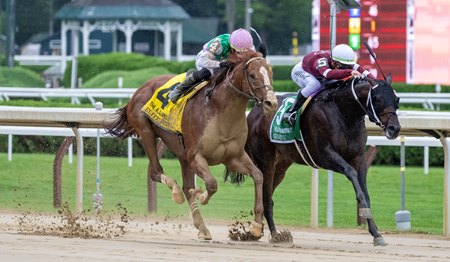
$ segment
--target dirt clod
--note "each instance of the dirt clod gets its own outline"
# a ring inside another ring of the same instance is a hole
[[[256,237],[251,234],[249,230],[251,223],[251,221],[249,221],[249,217],[253,215],[252,211],[248,212],[242,211],[237,215],[232,218],[236,221],[230,225],[228,225],[228,236],[231,240],[236,241],[240,240],[243,241],[256,241],[260,239],[264,234],[264,232],[263,231],[261,237]]]
[[[19,232],[25,234],[59,236],[73,238],[82,238],[89,239],[93,238],[98,239],[109,239],[123,236],[126,232],[126,227],[130,219],[127,209],[120,204],[116,204],[120,218],[120,222],[116,222],[113,217],[115,213],[108,215],[99,214],[95,216],[88,216],[86,211],[78,215],[70,211],[68,204],[64,203],[62,207],[53,218],[51,222],[42,217],[36,216],[31,216],[30,213],[25,213],[20,216],[16,217]]]

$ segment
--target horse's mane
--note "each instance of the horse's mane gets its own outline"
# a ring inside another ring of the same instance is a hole
[[[254,57],[263,56],[257,52],[253,50],[249,50],[244,52],[239,52],[231,51],[229,57],[227,61],[231,64],[232,67],[239,65],[240,63],[244,63]],[[210,80],[211,83],[219,83],[225,78],[227,70],[226,68],[220,68],[218,72],[215,74],[213,76]]]
[[[245,62],[249,60],[254,57],[263,56],[257,52],[253,50],[247,50],[249,51],[241,52],[236,52],[234,51],[230,52],[230,54],[228,60],[229,63],[235,66],[236,65],[240,63]]]
[[[350,88],[351,84],[353,80],[351,77],[350,79],[344,80],[339,80],[335,82],[326,85],[324,89],[322,89],[318,95],[315,100],[332,101],[333,97],[344,91],[348,88]],[[374,85],[374,80],[367,78],[357,78],[355,83],[367,82],[372,85]]]

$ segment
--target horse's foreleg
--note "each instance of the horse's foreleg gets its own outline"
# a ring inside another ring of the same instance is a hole
[[[253,236],[258,238],[262,236],[263,224],[262,224],[264,208],[263,205],[263,175],[261,171],[254,165],[247,153],[245,153],[239,158],[234,159],[226,164],[228,170],[250,175],[254,181],[255,197],[254,206],[255,220],[251,223],[250,228],[250,232]]]
[[[367,219],[368,228],[369,232],[373,237],[373,242],[375,246],[383,246],[387,245],[387,244],[384,239],[379,232],[376,224],[373,218],[373,217]],[[362,190],[363,190],[368,206],[368,208],[371,208],[371,203],[366,181],[367,172],[365,171],[359,171],[358,174],[358,180]]]
[[[273,195],[276,189],[284,179],[287,169],[292,165],[292,161],[285,158],[281,158],[273,157],[279,160],[274,164],[270,163],[264,163],[258,166],[260,167],[264,177],[264,185],[263,189],[264,197],[264,214],[266,218],[269,228],[271,232],[271,242],[292,242],[292,238],[291,234],[287,235],[282,233],[279,233],[276,229],[273,217],[273,207],[274,209]],[[267,164],[270,168],[266,167]],[[269,197],[270,201],[266,198]],[[267,185],[268,182],[271,185]]]
[[[206,191],[204,192],[199,188],[190,190],[190,194],[195,198],[199,200],[202,205],[206,205],[209,201],[209,200],[216,191],[217,193],[217,188],[218,188],[216,179],[212,175],[210,172],[208,163],[204,157],[198,154],[194,157],[194,161],[191,164],[192,169],[195,170],[197,175],[205,181]]]
[[[328,157],[328,161],[332,163],[328,169],[344,174],[347,178],[352,183],[358,203],[360,204],[359,215],[367,219],[371,219],[372,215],[370,207],[367,202],[365,194],[361,188],[359,180],[358,173],[355,168],[345,161],[341,156],[334,152],[331,152]]]
[[[263,199],[264,215],[268,224],[269,229],[272,236],[276,235],[277,233],[276,227],[273,218],[273,209],[274,203],[272,198],[273,192],[273,179],[274,173],[265,171],[261,170],[265,175],[264,179],[263,180]]]
[[[198,235],[199,239],[203,239],[208,240],[213,239],[209,231],[205,225],[204,221],[202,217],[198,206],[196,202],[196,198],[190,194],[189,190],[195,187],[195,173],[189,169],[187,163],[182,164],[183,182],[183,192],[186,197],[192,217],[194,226],[199,230]]]

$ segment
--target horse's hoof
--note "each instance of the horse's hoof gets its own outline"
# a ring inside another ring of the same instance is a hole
[[[206,191],[204,192],[198,196],[198,201],[199,199],[200,204],[204,205],[208,204],[209,200],[208,195],[208,191]]]
[[[198,188],[194,189],[190,189],[189,192],[191,194],[191,198],[199,200],[200,204],[205,205],[207,204],[209,200],[207,196],[208,196],[208,192],[207,191],[203,192],[201,188]]]
[[[178,204],[180,204],[184,203],[185,199],[183,194],[178,185],[174,185],[172,188],[172,200]]]
[[[255,222],[257,221],[252,221],[249,228],[249,231],[254,237],[259,238],[262,236],[263,224],[261,223]]]
[[[381,237],[378,237],[374,238],[373,242],[374,246],[384,246],[388,245],[385,241],[383,237],[379,236]]]
[[[204,229],[204,230],[199,231],[198,236],[199,239],[204,240],[211,240],[212,238],[212,237],[208,229]]]
[[[373,218],[372,213],[370,208],[360,208],[359,211],[359,216],[360,216],[366,219],[371,219]]]
[[[201,188],[196,188],[194,189],[190,189],[189,192],[192,198],[197,199],[198,199],[199,195],[203,192]]]
[[[291,243],[293,242],[293,238],[291,232],[286,230],[284,230],[279,233],[272,234],[270,239],[269,242],[274,243]]]

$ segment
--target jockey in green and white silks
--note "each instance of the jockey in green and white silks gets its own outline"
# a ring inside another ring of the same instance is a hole
[[[223,34],[216,37],[204,44],[203,49],[197,54],[196,61],[196,66],[197,70],[189,70],[186,75],[186,80],[178,85],[170,92],[168,96],[170,100],[175,103],[181,95],[193,85],[202,81],[210,78],[219,68],[228,67],[231,65],[226,61],[231,50],[233,49],[239,52],[243,52],[247,50],[255,50],[253,43],[253,39],[250,33],[246,30],[241,28],[232,32],[231,34]]]
[[[205,44],[204,45],[202,50],[198,54],[196,58],[196,66],[198,70],[205,68],[207,68],[211,73],[212,76],[216,70],[221,66],[221,62],[225,62],[232,48],[232,44],[230,42],[231,34],[223,34],[214,38]],[[241,36],[242,37],[248,33],[248,36],[246,42],[242,44],[240,44],[240,48],[235,47],[234,49],[241,52],[249,49],[254,51],[253,41],[249,33],[244,29],[239,29],[242,31]],[[228,64],[223,63],[222,68],[223,66]]]

